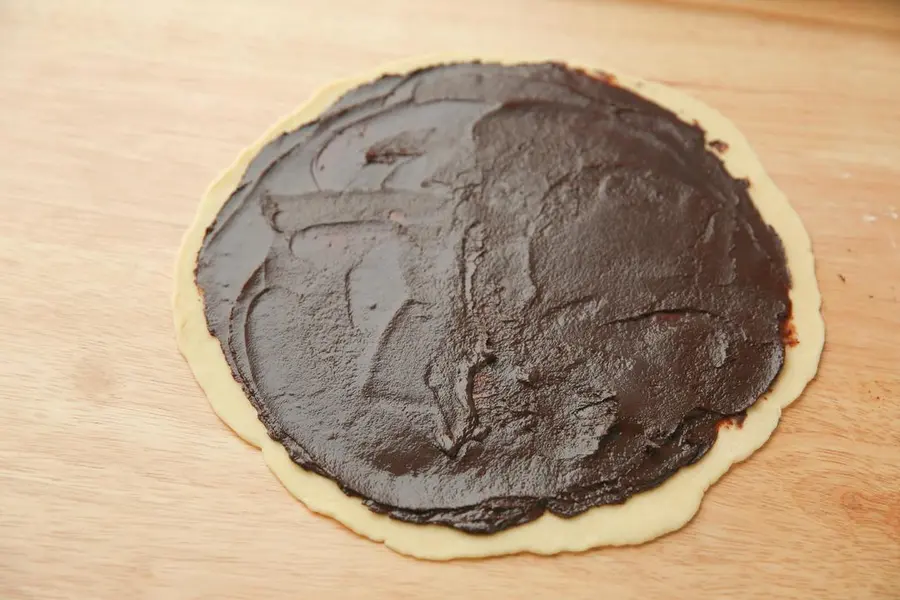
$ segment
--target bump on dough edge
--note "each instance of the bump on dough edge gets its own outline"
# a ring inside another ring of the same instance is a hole
[[[244,440],[261,450],[268,466],[290,492],[312,511],[333,518],[356,533],[404,554],[431,560],[490,556],[526,552],[545,555],[645,542],[685,526],[698,511],[704,492],[734,464],[745,459],[764,444],[777,426],[782,409],[796,399],[815,375],[824,343],[824,326],[810,240],[800,218],[766,172],[741,131],[718,111],[674,88],[632,77],[614,70],[583,67],[576,61],[562,60],[567,66],[614,77],[616,84],[664,106],[689,123],[697,121],[707,134],[707,140],[725,140],[728,150],[718,154],[732,176],[750,180],[750,195],[765,222],[774,228],[782,240],[792,280],[792,321],[798,344],[786,347],[784,366],[771,389],[750,408],[742,426],[721,428],[715,445],[699,462],[681,469],[659,486],[631,497],[625,504],[595,507],[578,516],[566,519],[548,513],[532,522],[490,535],[467,534],[445,526],[411,524],[373,513],[359,499],[346,496],[333,481],[296,466],[282,446],[268,437],[266,430],[229,369],[217,339],[208,334],[201,295],[194,281],[194,268],[205,230],[238,184],[250,160],[272,139],[313,119],[348,90],[387,73],[401,73],[433,64],[479,60],[506,64],[547,61],[548,57],[494,58],[483,56],[430,56],[387,64],[373,71],[324,86],[294,112],[278,121],[207,188],[192,224],[184,236],[176,264],[173,304],[177,344],[217,415]]]

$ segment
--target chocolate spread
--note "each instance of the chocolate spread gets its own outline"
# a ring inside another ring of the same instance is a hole
[[[790,314],[789,275],[780,241],[750,201],[747,181],[734,179],[709,149],[704,130],[604,78],[556,64],[506,65],[450,64],[382,78],[349,92],[314,121],[271,141],[249,165],[242,181],[208,229],[195,271],[210,331],[221,343],[226,359],[272,437],[284,445],[297,464],[331,479],[374,510],[408,522],[445,524],[468,532],[490,533],[533,520],[546,511],[570,517],[598,505],[617,503],[656,485],[705,454],[716,439],[719,421],[742,415],[769,387],[783,365],[783,331]]]

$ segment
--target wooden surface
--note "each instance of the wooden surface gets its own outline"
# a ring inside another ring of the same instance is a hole
[[[0,598],[180,599],[269,598],[900,598],[900,3],[826,0],[738,2],[721,1],[608,3],[590,0],[310,1],[153,0],[0,0],[0,503]],[[829,337],[818,380],[786,415],[772,442],[710,491],[697,518],[686,529],[649,545],[548,558],[523,556],[435,565],[404,558],[307,512],[270,476],[257,452],[240,442],[214,417],[174,345],[169,302],[173,256],[205,185],[249,142],[322,83],[405,55],[459,49],[489,53],[525,51],[576,57],[682,87],[721,109],[741,127],[801,214],[814,241]]]

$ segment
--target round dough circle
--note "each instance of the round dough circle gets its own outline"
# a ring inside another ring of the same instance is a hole
[[[707,140],[723,140],[729,147],[719,154],[731,176],[750,180],[750,195],[764,221],[775,229],[782,241],[791,277],[792,323],[798,343],[786,346],[783,368],[770,390],[749,409],[742,426],[721,428],[714,446],[699,462],[681,469],[657,488],[637,494],[623,504],[597,506],[574,518],[561,518],[548,513],[532,522],[490,535],[468,534],[445,526],[408,524],[369,511],[359,498],[346,496],[335,482],[293,464],[284,448],[270,438],[228,366],[217,339],[208,333],[202,298],[194,280],[194,269],[205,231],[238,184],[251,159],[271,140],[318,117],[327,107],[351,89],[387,73],[401,73],[429,65],[478,60],[503,63],[544,62],[547,58],[501,58],[445,56],[405,61],[383,66],[375,71],[334,83],[320,90],[296,111],[279,121],[234,161],[205,192],[192,225],[185,235],[178,256],[175,276],[174,315],[178,345],[217,415],[244,440],[261,449],[266,463],[287,489],[313,511],[333,518],[360,535],[379,542],[400,553],[433,560],[487,556],[527,552],[545,555],[611,545],[639,544],[680,528],[696,514],[705,491],[734,464],[745,459],[765,443],[777,425],[782,409],[796,399],[815,375],[824,342],[824,327],[810,241],[798,215],[765,171],[743,135],[730,121],[713,109],[677,90],[608,70],[583,69],[614,77],[616,84],[673,111],[683,122],[697,122],[707,132]],[[579,68],[574,62],[564,61],[570,67]]]

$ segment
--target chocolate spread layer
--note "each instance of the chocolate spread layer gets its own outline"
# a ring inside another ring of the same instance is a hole
[[[347,494],[361,497],[371,509],[408,522],[445,524],[468,532],[493,532],[533,520],[546,511],[568,517],[653,487],[709,451],[722,420],[740,416],[768,389],[782,366],[790,280],[781,243],[747,196],[748,182],[734,179],[708,147],[705,131],[606,79],[558,65],[455,64],[385,77],[349,92],[314,121],[273,141],[251,162],[240,184],[208,230],[195,271],[210,331],[220,342],[230,367],[270,433],[299,465],[336,481]]]

